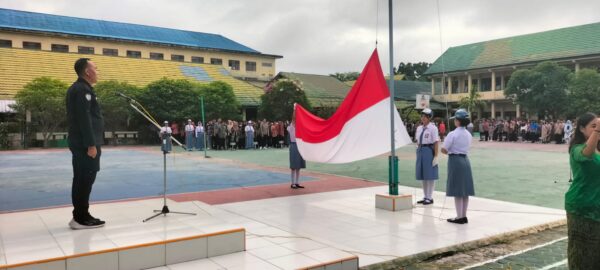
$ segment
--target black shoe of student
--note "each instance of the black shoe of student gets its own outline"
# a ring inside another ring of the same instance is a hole
[[[424,203],[426,199],[425,198],[416,202],[418,203],[416,204],[423,204]]]
[[[99,221],[93,220],[91,219],[79,222],[74,219],[72,219],[69,223],[69,227],[74,230],[98,228],[104,226],[105,222],[103,221]]]
[[[464,218],[455,218],[447,219],[447,222],[458,224],[464,224],[468,223],[468,221],[467,217],[462,217]]]
[[[293,184],[294,185],[291,185],[292,190],[293,189],[297,189],[298,187],[297,186]]]
[[[422,204],[425,205],[429,205],[434,203],[434,200],[432,199],[424,199]]]
[[[298,184],[294,185],[297,187],[295,188],[305,188],[305,187]]]

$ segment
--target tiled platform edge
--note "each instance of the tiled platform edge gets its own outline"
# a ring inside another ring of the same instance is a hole
[[[300,270],[326,270],[331,269],[352,270],[357,270],[359,265],[358,263],[360,259],[356,256],[352,256],[345,258],[341,259],[310,266],[297,269]]]
[[[10,265],[0,265],[0,270],[116,270],[131,270],[144,269],[195,260],[238,252],[245,250],[245,236],[246,232],[244,228],[235,229],[187,237],[123,247],[78,254]]]

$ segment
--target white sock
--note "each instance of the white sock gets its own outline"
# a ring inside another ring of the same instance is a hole
[[[466,217],[469,200],[469,197],[467,196],[468,197],[463,197],[463,202],[462,215],[463,213],[462,217]]]
[[[423,198],[427,198],[427,194],[429,182],[428,184],[429,181],[425,180],[422,180],[423,192]]]
[[[463,201],[462,197],[455,197],[455,207],[457,215],[457,218],[461,218],[462,216],[463,205]]]
[[[433,180],[429,180],[428,182],[427,189],[426,198],[431,199],[433,199],[433,192],[435,184],[435,181]]]

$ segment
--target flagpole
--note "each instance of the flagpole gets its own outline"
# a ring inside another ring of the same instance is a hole
[[[398,160],[395,154],[395,145],[394,106],[395,95],[394,86],[394,75],[393,52],[393,15],[392,0],[388,0],[389,6],[389,48],[390,70],[389,83],[388,83],[390,91],[390,113],[391,135],[391,155],[389,158],[389,195],[398,195]]]

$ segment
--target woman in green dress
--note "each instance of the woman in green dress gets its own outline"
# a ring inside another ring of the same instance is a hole
[[[597,149],[600,136],[600,120],[593,113],[585,113],[578,118],[574,130],[574,134],[569,146],[570,164],[573,174],[573,181],[565,196],[565,208],[567,213],[568,231],[568,257],[569,269],[573,270],[584,269],[600,269],[600,162],[600,155]]]

